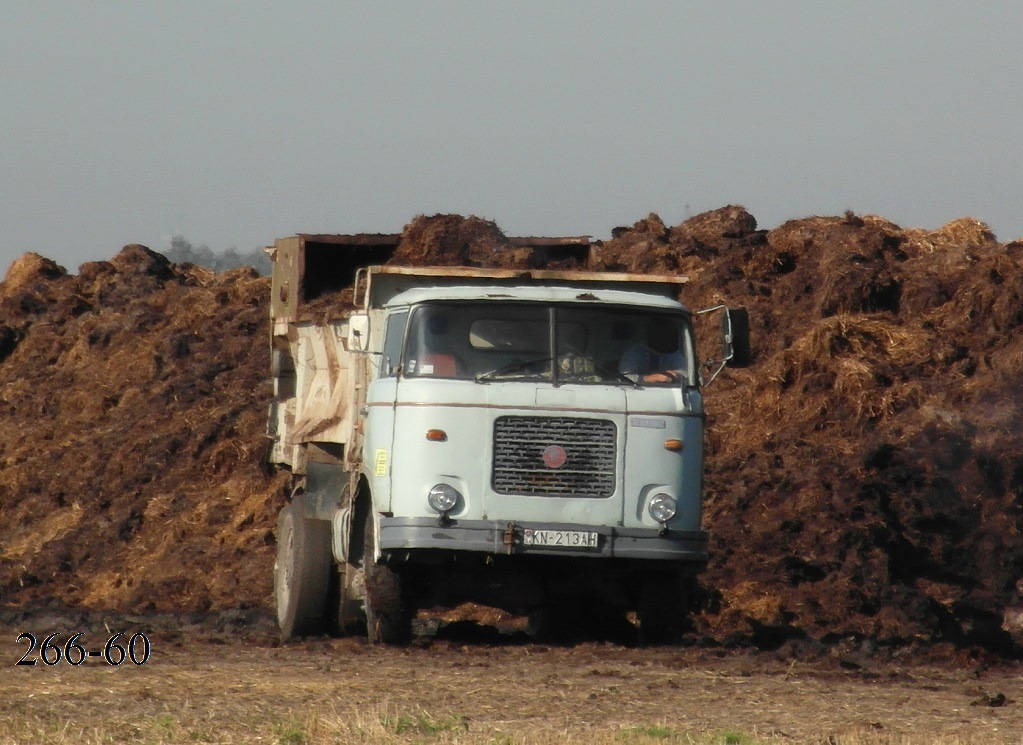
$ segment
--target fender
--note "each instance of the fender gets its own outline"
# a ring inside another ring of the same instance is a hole
[[[334,512],[332,519],[332,551],[335,561],[342,563],[351,563],[350,543],[353,509],[350,503]]]
[[[345,500],[334,512],[331,518],[332,530],[332,552],[335,560],[340,563],[358,565],[362,563],[364,546],[363,528],[368,510],[372,510],[372,502],[368,492],[367,480],[364,475],[360,478],[353,475],[352,483],[345,495],[354,494],[353,498]]]

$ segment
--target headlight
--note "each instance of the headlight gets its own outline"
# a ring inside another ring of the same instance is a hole
[[[652,518],[661,524],[665,524],[675,516],[677,509],[676,501],[671,497],[666,494],[660,493],[654,496],[650,501],[648,507],[648,511]]]
[[[438,484],[430,490],[428,497],[428,502],[431,508],[442,514],[446,513],[455,507],[461,495],[455,488],[447,484]]]

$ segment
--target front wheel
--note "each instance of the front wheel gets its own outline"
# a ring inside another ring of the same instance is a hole
[[[275,602],[278,622],[284,642],[302,636],[323,633],[326,629],[326,612],[332,565],[330,522],[305,518],[303,498],[299,496],[280,511],[277,538],[277,554],[274,568]]]
[[[548,603],[531,611],[528,616],[527,633],[538,643],[559,645],[569,643],[578,636],[578,624],[580,615],[574,606],[567,603]]]
[[[341,636],[360,633],[365,626],[365,572],[361,565],[341,563],[337,568],[332,579],[332,605],[336,610],[334,621],[335,631]]]
[[[675,575],[648,577],[643,584],[638,613],[640,628],[640,640],[647,645],[670,645],[678,642],[681,637],[688,607],[689,579]]]
[[[411,636],[411,615],[409,606],[405,599],[400,572],[395,568],[376,561],[376,541],[372,510],[369,510],[364,533],[365,545],[363,560],[365,591],[365,616],[367,628],[367,637],[370,644],[403,644],[408,642]]]

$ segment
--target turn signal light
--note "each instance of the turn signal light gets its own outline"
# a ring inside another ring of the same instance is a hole
[[[664,448],[669,451],[674,452],[680,452],[683,450],[684,444],[682,440],[678,439],[669,439],[664,442]]]
[[[445,431],[440,429],[429,429],[426,433],[426,440],[434,442],[442,442],[447,441],[448,437]]]

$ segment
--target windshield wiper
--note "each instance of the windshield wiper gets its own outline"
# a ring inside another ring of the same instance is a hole
[[[592,358],[586,357],[593,361],[595,370],[601,375],[606,378],[610,378],[628,384],[633,387],[637,388],[641,387],[638,382],[630,378],[625,374],[617,370],[613,370],[608,366]]]
[[[492,379],[497,376],[511,375],[531,366],[545,363],[553,361],[551,357],[546,357],[537,359],[524,361],[517,361],[489,371],[477,374],[475,377],[475,382],[481,382]],[[537,375],[543,373],[533,373]]]
[[[616,370],[614,372],[607,367],[598,363],[598,371],[607,376],[636,388],[643,387],[635,380],[634,380],[624,373]]]
[[[531,366],[551,362],[554,358],[548,357],[531,360],[517,361],[492,370],[477,374],[475,378],[475,382],[482,382],[504,376],[511,376],[520,371]],[[642,387],[639,383],[620,371],[614,370],[609,366],[588,355],[573,353],[568,353],[572,356],[590,361],[593,365],[594,371],[604,378],[626,384],[635,388]],[[566,378],[573,377],[571,372],[561,372],[559,377]],[[546,371],[529,372],[526,377],[541,375]]]
[[[587,361],[592,364],[594,373],[600,375],[603,380],[614,380],[625,383],[637,388],[642,387],[636,382],[623,373],[587,354],[575,352],[569,352],[559,356],[559,360],[563,358],[575,358]],[[580,376],[578,372],[560,370],[558,376],[567,379]]]

